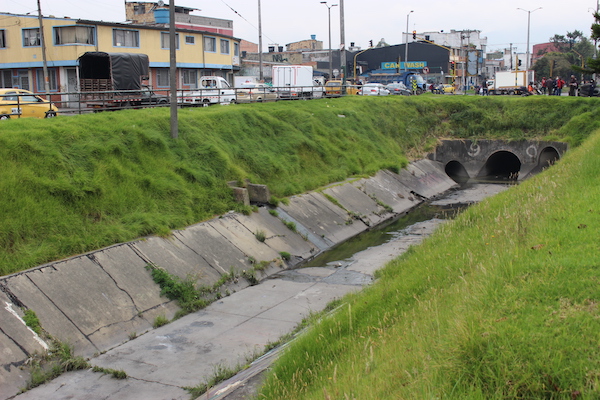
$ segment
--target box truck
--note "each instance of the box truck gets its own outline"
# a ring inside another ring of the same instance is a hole
[[[322,98],[324,95],[324,87],[313,76],[313,70],[312,66],[300,65],[281,65],[272,67],[272,78],[273,88],[279,92],[279,97],[283,99],[312,98]]]
[[[488,82],[488,93],[491,95],[520,95],[528,93],[527,87],[531,81],[533,82],[534,70],[524,71],[497,71],[494,80]]]

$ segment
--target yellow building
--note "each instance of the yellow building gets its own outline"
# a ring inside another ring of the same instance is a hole
[[[44,92],[43,66],[44,62],[43,46],[45,51],[51,93],[73,93],[73,99],[79,87],[78,58],[86,52],[97,51],[112,53],[142,53],[148,55],[150,64],[150,85],[159,90],[169,90],[169,69],[170,57],[168,24],[136,25],[130,24],[48,17],[43,17],[43,36],[40,31],[40,24],[37,16],[0,13],[0,87],[13,87],[38,92]],[[234,73],[240,69],[240,39],[219,33],[177,28],[177,80],[179,89],[192,89],[197,87],[200,76],[215,75],[223,77],[232,82]],[[69,95],[55,95],[52,101],[69,101]]]

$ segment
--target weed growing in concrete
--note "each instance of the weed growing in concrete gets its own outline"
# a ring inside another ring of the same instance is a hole
[[[285,226],[289,229],[294,232],[297,232],[297,228],[296,224],[292,221],[284,221]]]
[[[122,370],[118,370],[96,366],[95,365],[92,369],[93,372],[97,372],[110,375],[114,378],[117,379],[126,379],[128,376],[126,372]]]
[[[35,354],[31,359],[31,375],[29,383],[22,391],[23,392],[43,384],[59,376],[65,372],[90,368],[90,365],[87,360],[80,356],[74,357],[72,354],[72,347],[55,339],[50,338],[51,344],[49,351],[43,355]]]
[[[269,209],[269,214],[277,218],[278,216],[279,218],[279,212],[278,214],[277,210],[273,209]]]
[[[168,318],[167,319],[165,315],[157,315],[159,316],[155,317],[153,324],[153,328],[157,328],[165,325],[169,323],[170,322]]]
[[[243,366],[238,366],[235,368],[229,368],[222,365],[216,366],[212,377],[206,382],[193,387],[184,387],[184,389],[188,391],[193,398],[198,398],[203,394],[207,392],[207,390],[215,385],[228,379],[235,375]]]
[[[265,242],[266,238],[266,235],[264,231],[260,230],[258,230],[255,234],[256,239],[260,242]]]
[[[138,336],[136,332],[133,332],[128,335],[129,340],[133,340],[137,338]]]
[[[34,311],[30,309],[25,309],[23,319],[28,327],[32,329],[34,332],[40,336],[42,335],[42,330],[39,319]]]
[[[256,275],[256,271],[254,269],[250,269],[248,270],[243,270],[242,273],[242,277],[246,279],[250,284],[251,285],[255,285],[259,283],[259,281]]]
[[[279,253],[282,259],[286,261],[289,261],[291,258],[291,254],[288,252],[283,251]]]

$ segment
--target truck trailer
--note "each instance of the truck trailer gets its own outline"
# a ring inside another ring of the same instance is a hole
[[[313,78],[313,70],[312,66],[300,65],[281,65],[272,67],[272,79],[273,87],[279,91],[279,95],[281,99],[316,98],[323,98],[325,90],[321,84]]]
[[[534,70],[524,71],[500,71],[496,72],[494,80],[488,82],[488,93],[491,95],[519,95],[528,94],[529,92],[527,88],[530,82],[533,82]]]
[[[100,109],[116,109],[160,104],[165,105],[169,103],[167,95],[158,95],[147,85],[149,78],[149,60],[147,54],[92,52],[87,52],[78,58],[79,66],[80,90],[82,99],[88,107]]]

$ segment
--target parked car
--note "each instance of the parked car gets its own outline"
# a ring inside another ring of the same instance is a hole
[[[395,95],[402,95],[409,96],[413,94],[411,90],[410,90],[402,83],[391,83],[386,86],[386,87],[390,92],[390,94]]]
[[[340,80],[331,80],[325,83],[325,93],[326,97],[338,97],[342,96],[342,81]]]
[[[278,93],[274,88],[263,83],[243,83],[240,88],[236,90],[237,100],[239,102],[260,102],[270,100],[276,100],[278,97]]]
[[[369,83],[362,86],[357,94],[360,95],[365,95],[376,96],[389,95],[390,91],[382,84],[378,83]]]
[[[453,94],[455,93],[455,86],[450,84],[443,84],[442,86],[443,90],[442,88],[444,94],[448,93]]]
[[[53,104],[29,91],[20,89],[5,88],[0,90],[0,120],[29,117],[40,118],[49,118],[57,116],[57,107]]]
[[[151,87],[147,86],[142,86],[142,90],[141,94],[142,96],[141,100],[141,104],[146,105],[167,105],[171,102],[169,96],[162,94],[155,93]]]

